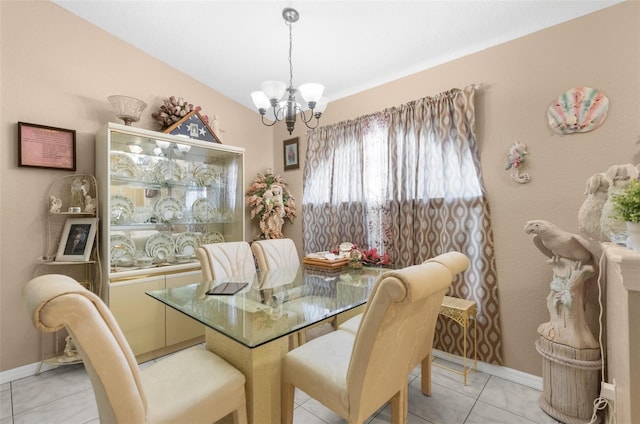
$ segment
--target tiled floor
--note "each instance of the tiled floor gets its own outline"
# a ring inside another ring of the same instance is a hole
[[[557,423],[539,408],[537,402],[540,392],[536,390],[493,376],[479,372],[470,372],[467,386],[463,385],[461,376],[433,366],[433,384],[431,397],[424,396],[420,391],[419,367],[410,375],[409,396],[409,424],[492,424]],[[65,424],[84,423],[99,424],[98,415],[91,385],[83,366],[79,364],[61,367],[2,385],[0,395],[0,424]],[[332,424],[345,422],[332,412],[299,390],[296,394],[295,424]],[[387,406],[368,420],[369,424],[390,423],[389,407]]]

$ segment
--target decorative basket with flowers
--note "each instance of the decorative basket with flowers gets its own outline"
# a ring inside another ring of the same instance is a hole
[[[275,174],[269,169],[265,174],[259,173],[249,188],[246,192],[247,200],[251,213],[251,218],[258,218],[260,222],[260,232],[257,239],[270,239],[283,238],[282,227],[284,219],[288,219],[292,222],[296,214],[295,200],[288,188],[286,180],[279,175]]]

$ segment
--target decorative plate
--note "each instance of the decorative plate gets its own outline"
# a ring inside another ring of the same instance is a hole
[[[215,231],[213,232],[207,232],[203,234],[201,240],[201,244],[210,244],[223,242],[225,241],[224,236],[220,233]]]
[[[168,221],[172,219],[178,219],[182,218],[183,214],[184,207],[181,201],[175,198],[169,196],[160,199],[157,201],[154,208],[157,215],[160,218],[164,221]]]
[[[195,256],[196,250],[200,244],[200,236],[198,233],[190,232],[187,232],[178,234],[175,240],[176,248],[176,253],[180,255],[184,255]]]
[[[121,195],[112,195],[110,201],[111,199],[111,219],[115,221],[116,220],[121,220],[126,221],[130,220],[132,216],[135,211],[135,206],[132,200],[125,196]]]
[[[164,262],[174,255],[175,249],[175,245],[172,236],[166,233],[157,233],[148,238],[145,244],[145,251],[148,257],[149,256],[160,262]]]
[[[110,258],[112,263],[115,264],[126,262],[132,262],[135,255],[135,244],[131,238],[127,236],[121,235],[110,235]]]
[[[136,177],[138,172],[137,167],[133,159],[126,154],[117,152],[112,152],[110,156],[111,171],[111,175],[123,177]]]
[[[209,221],[211,214],[212,207],[209,203],[207,198],[200,198],[195,200],[192,206],[193,215],[197,220],[201,222],[205,222]]]
[[[218,177],[213,169],[205,164],[197,163],[192,170],[192,174],[195,181],[198,186],[209,186],[213,183],[217,181]]]
[[[155,173],[160,180],[169,181],[182,181],[185,177],[185,170],[183,166],[177,161],[159,160],[155,165]]]

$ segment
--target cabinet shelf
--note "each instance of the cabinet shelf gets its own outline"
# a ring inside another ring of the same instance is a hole
[[[172,220],[168,222],[154,223],[128,223],[116,222],[111,225],[111,231],[147,230],[170,231],[172,226],[188,226],[190,227],[226,224],[235,224],[237,221],[227,220],[209,220],[205,221],[183,220]]]
[[[53,366],[70,365],[82,363],[82,359],[72,359],[72,360],[64,355],[60,355],[45,359],[44,358],[43,363]]]
[[[50,216],[63,216],[67,217],[71,216],[92,217],[96,217],[96,213],[86,212],[49,212]]]
[[[176,188],[180,187],[194,189],[224,189],[227,185],[223,183],[214,183],[206,185],[197,183],[195,180],[190,180],[188,179],[180,181],[174,181],[170,180],[158,182],[150,182],[131,177],[114,176],[110,179],[113,186],[123,186],[140,187],[148,189]]]
[[[57,261],[49,259],[43,258],[38,258],[38,264],[48,266],[62,266],[77,265],[81,265],[96,264],[97,262],[96,260],[82,261]]]

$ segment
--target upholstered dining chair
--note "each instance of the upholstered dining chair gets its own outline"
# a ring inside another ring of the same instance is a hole
[[[422,342],[412,359],[411,364],[412,369],[421,364],[421,390],[424,395],[431,396],[431,372],[432,350],[435,328],[435,326],[428,326],[424,325],[416,334],[416,338]],[[439,263],[447,267],[453,276],[463,272],[469,267],[469,260],[463,253],[452,251],[427,260],[423,263],[428,263],[432,262]],[[359,314],[340,325],[339,329],[347,331],[356,334],[360,325],[363,314]]]
[[[244,241],[238,242],[226,242],[201,245],[196,252],[196,257],[200,262],[204,281],[208,281],[229,276],[234,276],[247,278],[253,278],[256,272],[255,262],[251,250],[250,245]]]
[[[289,238],[279,239],[257,240],[251,243],[251,249],[258,265],[258,269],[262,272],[273,270],[279,268],[300,266],[300,259],[294,242]],[[294,348],[306,342],[306,334],[307,328],[291,335],[290,340],[290,346]],[[335,317],[314,325],[310,328],[315,328],[328,323],[335,329]]]
[[[212,423],[230,414],[235,424],[246,424],[247,417],[243,374],[218,356],[198,346],[176,353],[140,370],[132,351],[111,312],[101,299],[68,276],[50,274],[34,278],[26,284],[23,290],[23,298],[35,326],[45,332],[53,332],[65,328],[73,338],[91,381],[97,403],[100,423]]]
[[[293,407],[295,386],[323,404],[350,423],[361,423],[387,402],[391,402],[392,423],[406,423],[408,403],[408,378],[413,358],[421,347],[416,334],[425,326],[434,327],[442,300],[452,281],[452,272],[445,266],[435,261],[383,273],[372,289],[356,333],[339,329],[319,337],[289,352],[283,359],[282,388],[283,422],[291,424],[293,420]]]
[[[270,239],[268,240],[256,240],[251,245],[251,249],[258,265],[258,269],[262,272],[275,268],[290,267],[300,265],[300,259],[294,242],[290,239]]]

